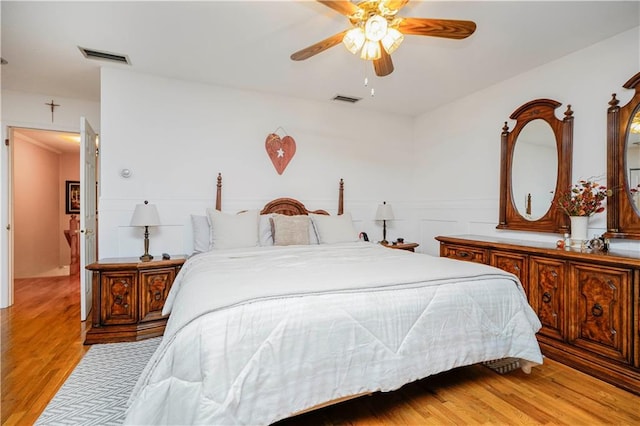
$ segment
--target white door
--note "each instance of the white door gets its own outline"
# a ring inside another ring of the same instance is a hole
[[[97,135],[85,118],[81,116],[80,130],[81,138],[80,161],[80,191],[81,195],[80,220],[81,235],[80,240],[80,269],[81,303],[81,321],[87,320],[92,304],[92,272],[85,269],[86,265],[96,262],[97,246],[96,234],[97,230],[96,216],[97,198],[96,172],[97,158]]]

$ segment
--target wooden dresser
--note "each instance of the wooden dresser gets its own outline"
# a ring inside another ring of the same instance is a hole
[[[167,319],[161,312],[175,277],[186,260],[186,256],[174,256],[168,260],[158,259],[142,263],[138,258],[123,258],[103,259],[85,267],[93,272],[93,299],[91,321],[91,326],[86,332],[85,344],[132,341],[163,335]]]
[[[530,304],[541,320],[542,328],[538,334],[538,340],[544,355],[637,394],[640,394],[640,252],[611,251],[606,253],[587,250],[555,248],[555,244],[470,235],[458,236],[440,236],[435,238],[440,242],[440,256],[488,264],[517,275],[521,280]]]

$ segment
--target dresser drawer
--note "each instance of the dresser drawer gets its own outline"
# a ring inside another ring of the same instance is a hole
[[[489,258],[488,250],[478,248],[474,248],[466,246],[461,246],[449,244],[441,244],[441,257],[447,257],[455,259],[479,263],[488,264]]]

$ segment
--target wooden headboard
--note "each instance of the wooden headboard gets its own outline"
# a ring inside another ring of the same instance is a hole
[[[326,210],[317,210],[311,211],[306,208],[302,202],[291,198],[278,198],[267,203],[259,213],[262,214],[276,213],[286,215],[308,215],[308,213],[330,215]],[[217,210],[221,211],[222,174],[220,172],[217,177],[216,202],[215,207]],[[338,209],[338,215],[343,214],[344,208],[344,184],[343,179],[340,179],[339,186]]]

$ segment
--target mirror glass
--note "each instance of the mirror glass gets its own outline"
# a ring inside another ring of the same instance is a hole
[[[631,204],[635,210],[636,214],[640,215],[640,193],[635,191],[640,189],[640,104],[632,115],[629,125],[626,147],[627,181],[626,187],[629,189],[629,195],[631,198]]]
[[[512,162],[512,183],[513,201],[519,214],[527,220],[534,221],[543,217],[551,207],[553,198],[553,193],[556,187],[558,170],[558,162],[555,135],[550,125],[542,119],[536,119],[529,122],[523,127],[518,136],[515,144]]]

